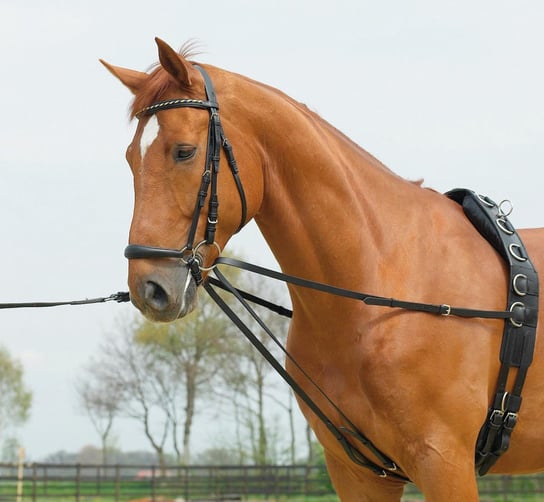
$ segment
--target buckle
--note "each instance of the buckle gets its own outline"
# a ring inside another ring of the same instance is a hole
[[[502,410],[494,409],[491,414],[489,421],[492,426],[498,427],[503,423],[504,413]]]
[[[451,313],[451,306],[447,304],[442,304],[440,307],[440,314],[444,316],[449,316]]]
[[[517,424],[518,414],[516,413],[511,412],[507,413],[504,419],[504,427],[507,429],[512,430],[515,426]]]

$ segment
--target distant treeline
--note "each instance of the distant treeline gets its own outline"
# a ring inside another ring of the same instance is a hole
[[[102,450],[97,447],[89,445],[82,448],[76,452],[69,452],[62,450],[52,453],[41,459],[44,463],[59,464],[100,464],[102,457]],[[154,452],[144,451],[122,451],[118,449],[112,449],[108,451],[108,462],[112,465],[120,464],[121,465],[147,465],[151,466],[157,464],[157,457]],[[169,460],[171,464],[175,464],[175,459],[172,454]]]

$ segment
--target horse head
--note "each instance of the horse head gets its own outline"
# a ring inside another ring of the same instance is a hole
[[[130,258],[128,280],[132,302],[151,320],[170,321],[184,316],[194,309],[197,296],[197,287],[232,235],[256,213],[262,201],[263,187],[262,160],[258,148],[250,146],[246,120],[241,113],[243,106],[239,98],[221,100],[221,116],[226,109],[224,124],[219,120],[219,107],[215,92],[214,83],[228,95],[233,94],[237,79],[231,74],[211,67],[204,68],[189,61],[187,54],[177,53],[163,41],[156,39],[160,63],[150,74],[114,66],[102,61],[106,68],[135,95],[130,117],[138,120],[136,132],[125,154],[133,175],[135,199],[126,257]],[[231,135],[235,145],[243,145],[241,152],[237,151],[238,168],[228,139]],[[214,85],[208,74],[213,75]]]

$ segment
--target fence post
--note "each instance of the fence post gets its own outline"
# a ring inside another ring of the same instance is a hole
[[[35,462],[32,465],[32,501],[35,502],[37,498],[37,466]]]
[[[101,493],[101,486],[102,470],[102,466],[98,465],[96,468],[96,479],[97,483],[96,488],[97,495],[100,495]]]
[[[184,488],[185,496],[185,500],[188,501],[189,499],[189,467],[187,466],[185,466],[185,484]]]
[[[152,465],[151,482],[151,493],[152,501],[155,502],[155,486],[156,474],[156,470],[155,465]]]
[[[16,498],[17,502],[21,502],[22,498],[23,490],[23,479],[24,471],[25,449],[20,446],[18,454],[18,464],[17,487],[17,494]]]
[[[115,470],[115,502],[119,502],[120,498],[120,465],[116,463]]]
[[[75,493],[76,501],[79,502],[80,502],[80,465],[78,462],[76,465],[76,495]]]
[[[46,496],[48,493],[48,467],[49,466],[45,465],[43,467],[43,479],[42,484],[43,494]]]

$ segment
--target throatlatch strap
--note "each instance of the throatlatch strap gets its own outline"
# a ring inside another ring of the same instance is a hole
[[[507,211],[487,197],[480,196],[469,190],[457,189],[446,194],[461,205],[466,215],[482,235],[486,238],[508,263],[510,267],[509,287],[507,309],[515,315],[505,322],[500,354],[501,368],[499,373],[495,396],[489,410],[486,421],[480,431],[476,446],[476,467],[479,475],[485,475],[502,454],[509,448],[511,435],[517,422],[522,400],[521,393],[528,369],[533,359],[538,313],[538,302],[539,288],[538,275],[518,234],[508,218],[511,207]],[[518,368],[518,372],[511,391],[508,391],[506,385],[511,368]]]

